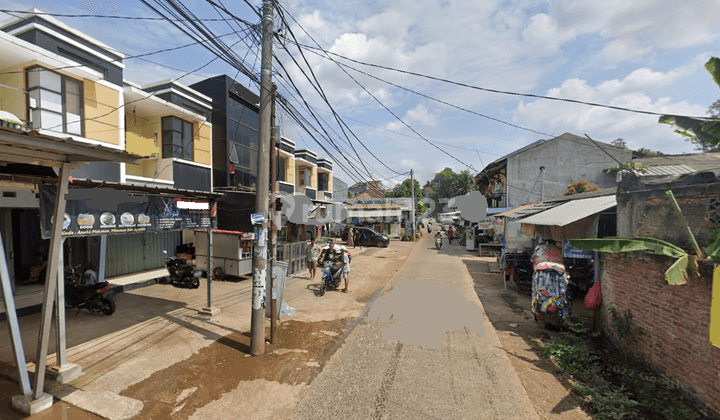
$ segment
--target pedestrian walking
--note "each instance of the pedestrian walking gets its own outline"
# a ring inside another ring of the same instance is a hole
[[[314,279],[316,272],[317,263],[320,252],[321,251],[319,246],[315,244],[315,240],[316,239],[312,238],[306,248],[307,263],[307,267],[310,275],[310,280]]]
[[[350,255],[347,249],[343,246],[341,249],[342,254],[343,272],[343,276],[345,284],[345,289],[342,291],[345,293],[350,293],[349,286],[350,260]]]
[[[354,232],[353,228],[349,228],[348,234],[347,237],[347,246],[350,247],[355,248],[354,237]]]

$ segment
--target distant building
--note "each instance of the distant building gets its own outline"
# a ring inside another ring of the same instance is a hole
[[[349,187],[349,191],[355,196],[359,194],[368,190],[373,189],[384,191],[385,189],[380,181],[370,180],[372,181],[358,182]]]
[[[478,188],[488,199],[489,208],[515,207],[525,204],[538,202],[563,196],[567,190],[568,185],[583,179],[602,188],[611,188],[616,186],[615,176],[604,171],[610,166],[628,162],[633,158],[631,150],[567,133],[552,139],[537,141],[500,158],[486,166],[478,175]]]
[[[348,197],[348,184],[338,178],[334,178],[333,189],[333,201],[337,203],[344,202]]]

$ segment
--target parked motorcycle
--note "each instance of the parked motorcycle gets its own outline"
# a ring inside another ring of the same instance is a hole
[[[202,275],[202,271],[192,264],[185,264],[181,259],[176,256],[167,257],[167,250],[163,250],[166,260],[166,267],[170,275],[170,280],[173,285],[180,286],[188,286],[197,289],[200,285],[200,278]]]
[[[435,240],[435,247],[439,250],[441,249],[442,245],[442,238],[440,237],[436,237]]]
[[[78,265],[65,272],[65,297],[66,307],[71,308],[77,308],[78,312],[82,309],[87,309],[91,312],[101,312],[107,315],[111,315],[116,311],[115,295],[107,281],[91,284],[82,284],[82,265]]]
[[[432,226],[429,225],[427,228],[428,233],[431,233],[432,231]]]
[[[333,289],[337,289],[340,285],[341,278],[342,274],[342,265],[333,265],[332,261],[326,261],[323,264],[322,272],[323,271],[320,288],[320,296],[324,296],[326,290]]]

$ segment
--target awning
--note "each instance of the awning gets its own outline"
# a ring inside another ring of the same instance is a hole
[[[536,203],[530,204],[522,205],[507,211],[497,214],[493,214],[494,217],[506,217],[510,218],[517,219],[530,216],[544,211],[559,205],[559,203]]]
[[[402,209],[348,209],[348,218],[362,218],[385,217],[399,217]]]
[[[99,162],[120,162],[136,164],[143,156],[135,155],[123,150],[119,150],[99,145],[92,145],[75,140],[71,137],[61,138],[41,134],[36,131],[28,131],[6,127],[0,127],[0,162],[31,164],[44,166],[59,167],[64,163]]]
[[[555,226],[565,226],[582,219],[608,209],[617,205],[615,194],[606,196],[595,197],[570,201],[521,220],[523,224]]]
[[[488,215],[498,215],[504,212],[506,212],[513,209],[512,207],[503,207],[501,208],[487,208],[486,213]]]

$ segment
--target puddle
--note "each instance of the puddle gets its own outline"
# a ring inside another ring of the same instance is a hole
[[[308,323],[291,320],[281,324],[276,331],[276,344],[265,343],[265,356],[250,357],[250,333],[232,334],[224,337],[185,360],[156,373],[145,380],[126,389],[120,394],[143,401],[145,409],[134,419],[143,420],[167,418],[172,414],[172,419],[186,419],[196,411],[236,389],[240,382],[262,379],[290,385],[307,384],[318,374],[345,337],[349,326],[349,319]],[[181,391],[196,388],[191,395],[181,398]]]

